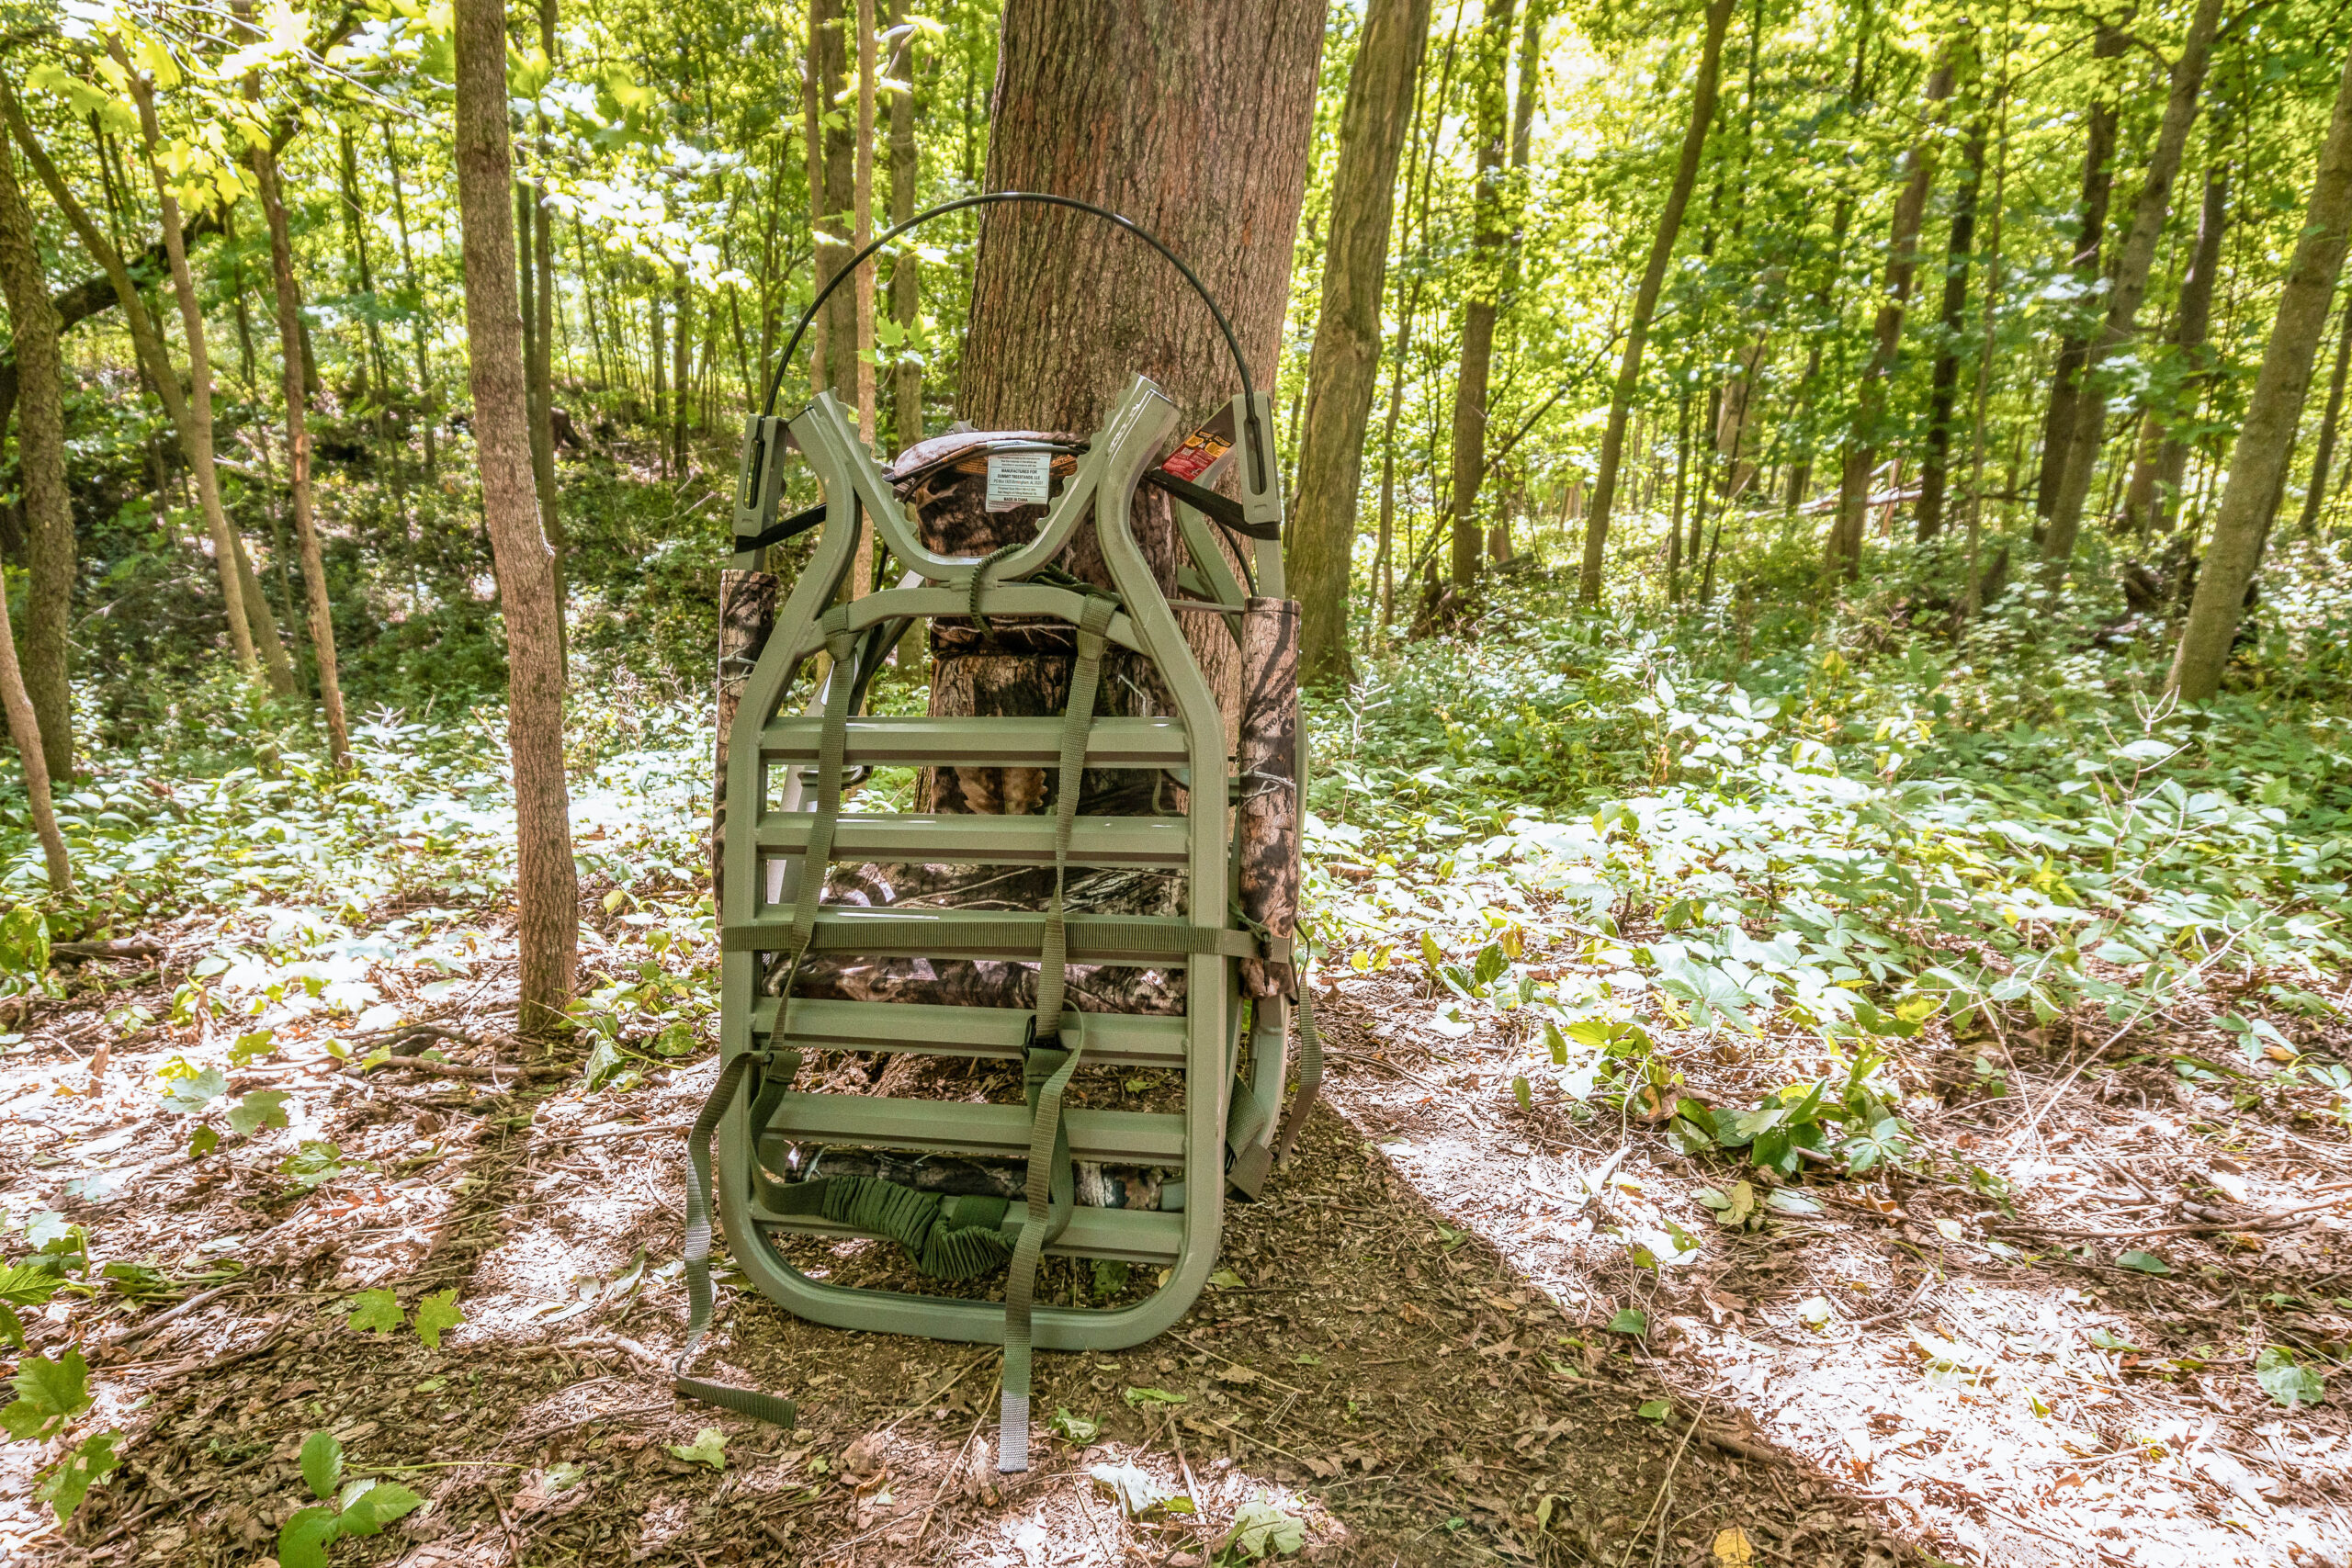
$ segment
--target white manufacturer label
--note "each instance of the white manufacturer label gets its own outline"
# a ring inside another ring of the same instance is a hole
[[[1052,453],[1044,451],[993,454],[988,457],[986,510],[993,513],[1023,505],[1048,503]]]

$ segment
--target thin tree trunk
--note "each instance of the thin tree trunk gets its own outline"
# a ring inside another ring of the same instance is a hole
[[[1289,587],[1301,604],[1300,659],[1304,680],[1345,682],[1353,676],[1347,636],[1349,592],[1365,435],[1377,382],[1381,341],[1381,314],[1396,171],[1427,37],[1431,0],[1370,0],[1340,117],[1320,306],[1308,370],[1305,431],[1299,445],[1298,487],[1285,554]]]
[[[1466,293],[1452,422],[1451,579],[1458,591],[1466,592],[1480,571],[1484,538],[1475,510],[1484,472],[1493,341],[1507,230],[1504,210],[1510,106],[1507,81],[1515,0],[1483,0],[1482,22],[1474,47],[1468,86],[1475,127],[1474,242],[1462,281]]]
[[[1936,538],[1942,531],[1961,359],[1960,346],[1966,321],[1966,305],[1977,209],[1987,146],[1986,113],[1981,107],[1973,120],[1963,153],[1962,178],[1955,190],[1948,240],[1939,324],[1940,344],[1932,374],[1926,447],[1916,521],[1916,536],[1922,544]]]
[[[1924,90],[1923,132],[1905,155],[1906,180],[1894,209],[1883,294],[1875,318],[1872,352],[1863,372],[1841,463],[1838,510],[1826,539],[1825,572],[1831,577],[1852,577],[1859,570],[1871,473],[1875,468],[1907,305],[1916,276],[1918,238],[1936,169],[1934,136],[1952,85],[1951,48],[1947,45],[1943,59],[1931,70]]]
[[[73,527],[65,469],[62,367],[57,315],[51,302],[36,243],[32,216],[21,195],[5,143],[0,143],[0,286],[10,312],[14,362],[17,372],[17,465],[25,528],[31,543],[63,536],[70,553]],[[62,893],[71,886],[70,864],[51,809],[50,777],[70,775],[73,767],[70,693],[65,691],[63,635],[66,614],[53,615],[57,638],[45,676],[54,680],[55,729],[37,701],[18,660],[4,593],[0,593],[0,690],[11,735],[17,744],[51,888]],[[28,595],[28,625],[40,601]]]
[[[537,509],[530,468],[527,396],[516,292],[517,258],[509,214],[514,173],[508,129],[504,8],[487,0],[456,0],[456,161],[461,217],[469,380],[485,520],[498,567],[502,614],[508,643],[509,740],[517,811],[517,936],[520,964],[519,1024],[527,1033],[542,1034],[560,1020],[575,986],[578,936],[578,886],[570,838],[563,748],[563,683],[551,558]]]
[[[819,100],[823,113],[820,230],[827,241],[819,285],[829,282],[849,260],[855,224],[857,149],[859,142],[856,106],[856,52],[851,36],[857,25],[857,11],[851,0],[812,0],[812,31],[817,39]],[[855,403],[861,336],[858,298],[854,281],[834,291],[826,310],[825,378],[821,385]]]
[[[913,217],[920,177],[920,156],[915,136],[916,32],[909,24],[910,0],[890,0],[888,16],[891,29],[899,34],[897,69],[891,74],[902,85],[893,92],[889,116],[889,220],[894,228]],[[892,441],[901,452],[924,437],[922,401],[922,366],[907,348],[919,319],[920,264],[912,246],[903,247],[892,260],[890,285],[891,317],[901,334],[892,378]]]
[[[2041,541],[2055,507],[2082,394],[2081,371],[2088,357],[2093,330],[2088,321],[2072,320],[2060,339],[2044,421],[2042,447],[2035,505],[2037,543]],[[2111,195],[2118,113],[2115,103],[2102,93],[2092,100],[2086,117],[2086,153],[2079,198],[2080,224],[2069,267],[2078,293],[2086,296],[2098,285],[2105,227]],[[2099,17],[2095,23],[2093,69],[2127,52],[2131,38],[2120,21]]]
[[[210,371],[204,321],[187,260],[178,204],[164,172],[155,162],[161,131],[153,110],[152,83],[130,67],[118,39],[113,44],[119,62],[130,75],[151,170],[157,191],[168,262],[181,314],[189,366],[188,438],[190,469],[213,545],[232,642],[239,662],[250,674],[259,669],[253,615],[266,615],[261,604],[247,604],[245,572],[241,570],[240,547],[220,503],[214,464]],[[282,680],[274,667],[269,681],[274,689],[291,690],[290,664]]]
[[[405,286],[416,305],[412,328],[417,376],[418,416],[424,468],[428,478],[437,475],[437,449],[435,428],[438,408],[433,392],[424,300],[415,269],[411,235],[406,218],[402,179],[392,127],[388,119],[381,128],[387,156]]]
[[[856,0],[854,17],[856,32],[856,109],[853,186],[853,254],[861,253],[873,237],[873,186],[877,69],[875,0]],[[854,298],[856,405],[860,439],[869,450],[879,448],[876,346],[876,266],[870,259],[860,265],[851,284]],[[854,600],[870,591],[875,540],[871,520],[861,511],[860,543],[851,567],[846,592]]]
[[[2244,609],[2245,595],[2258,564],[2268,508],[2290,460],[2316,355],[2352,226],[2352,58],[2347,58],[2303,222],[2241,431],[2227,463],[2228,478],[2169,678],[2169,688],[2184,700],[2201,701],[2216,694]]]
[[[2297,531],[2307,536],[2314,530],[2326,493],[2346,392],[2347,369],[2352,369],[2352,300],[2347,300],[2340,327],[2327,401],[2317,438],[2314,456]]]
[[[672,265],[671,354],[672,406],[669,436],[669,469],[674,477],[683,480],[689,472],[689,446],[690,390],[693,385],[694,357],[691,332],[691,303],[684,265],[674,261]]]
[[[2110,285],[2105,327],[2086,360],[2066,457],[2044,538],[2044,558],[2062,574],[2072,556],[2105,437],[2109,387],[2099,372],[2107,358],[2130,346],[2138,333],[2137,319],[2168,212],[2170,197],[2197,114],[2222,0],[2198,0],[2178,58],[2171,69],[2167,100]]]
[[[1711,0],[1691,108],[1675,175],[1638,288],[1614,385],[1591,508],[1587,516],[1579,598],[1587,604],[1599,603],[1608,528],[1619,480],[1628,414],[1638,382],[1642,356],[1665,275],[1697,175],[1708,131],[1714,117],[1723,40],[1736,0]]]
[[[293,270],[289,231],[274,160],[265,144],[252,150],[251,163],[268,233],[277,322],[283,356],[290,502],[305,585],[309,627],[333,764],[339,769],[350,767],[349,730],[342,695],[331,602],[321,545],[314,523],[310,438],[300,371],[300,314]],[[249,78],[248,94],[257,94],[258,83]]]
[[[568,545],[557,480],[553,428],[553,367],[555,355],[556,293],[552,226],[555,215],[540,185],[527,186],[533,221],[524,233],[529,249],[525,259],[534,276],[534,286],[525,297],[532,314],[526,323],[532,465],[542,530],[548,544],[554,578],[560,670],[568,671],[567,581]],[[537,0],[537,17],[541,50],[551,66],[556,58],[557,0]],[[537,116],[537,145],[543,161],[550,154],[548,126],[544,113]]]
[[[2179,289],[2171,337],[2175,348],[2189,367],[2177,393],[2180,424],[2193,421],[2213,370],[2213,356],[2206,343],[2229,209],[2229,161],[2218,113],[2211,133],[2216,150],[2209,164],[2194,252]],[[2134,531],[2165,532],[2176,514],[2190,446],[2153,407],[2143,424],[2143,462],[2137,466],[2125,501],[2127,515]]]

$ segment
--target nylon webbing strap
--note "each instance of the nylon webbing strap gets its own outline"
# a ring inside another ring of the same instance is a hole
[[[754,1390],[711,1382],[688,1376],[686,1371],[710,1325],[715,1307],[709,1264],[712,1237],[711,1139],[755,1058],[747,1052],[726,1062],[688,1136],[690,1168],[684,1256],[690,1301],[690,1317],[684,1341],[673,1367],[674,1393],[789,1429],[797,1426],[797,1405],[791,1400]]]
[[[1303,964],[1299,967],[1296,1005],[1300,1033],[1300,1052],[1296,1094],[1284,1119],[1275,1148],[1275,1158],[1281,1165],[1287,1166],[1296,1138],[1318,1094],[1323,1071],[1322,1050],[1314,1018],[1311,985]]]
[[[855,682],[853,665],[856,637],[843,626],[847,606],[837,606],[824,617],[828,653],[831,659],[820,731],[818,769],[818,802],[812,818],[790,931],[788,965],[778,993],[781,1006],[787,1003],[798,968],[807,956],[815,932],[818,910],[827,879],[841,803],[848,712]]]
[[[1054,886],[1046,920],[1037,993],[1037,1023],[1023,1071],[1032,1116],[1025,1193],[1026,1213],[1008,1272],[998,1469],[1004,1473],[1027,1470],[1034,1293],[1043,1247],[1067,1228],[1074,1204],[1074,1183],[1061,1100],[1082,1053],[1082,1032],[1065,1048],[1062,1026],[1067,980],[1066,874],[1107,631],[1116,603],[1106,597],[1088,595],[1079,626],[1077,657],[1063,725],[1057,785]]]

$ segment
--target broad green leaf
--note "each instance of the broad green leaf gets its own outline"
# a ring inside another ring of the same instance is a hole
[[[90,1489],[120,1464],[114,1450],[120,1438],[120,1433],[110,1430],[89,1437],[63,1455],[43,1476],[35,1488],[35,1495],[51,1505],[61,1526],[73,1515]]]
[[[707,1427],[700,1429],[695,1443],[665,1445],[668,1452],[681,1461],[707,1466],[715,1471],[725,1468],[726,1433],[720,1428]]]
[[[457,1289],[452,1287],[426,1295],[419,1300],[414,1310],[413,1325],[420,1339],[430,1348],[439,1349],[443,1332],[466,1322],[456,1303]]]
[[[2280,1347],[2268,1347],[2257,1354],[2255,1365],[2255,1379],[2274,1403],[2291,1412],[2306,1404],[2321,1404],[2324,1397],[2324,1384],[2316,1371],[2299,1364],[2292,1351]]]
[[[1647,1314],[1639,1309],[1626,1308],[1616,1312],[1608,1326],[1610,1332],[1637,1337],[1646,1336],[1648,1323]]]
[[[178,1082],[164,1096],[166,1108],[179,1114],[193,1114],[201,1111],[214,1100],[225,1093],[227,1088],[225,1075],[220,1067],[206,1067],[194,1077]]]
[[[0,1303],[26,1306],[40,1305],[49,1301],[64,1283],[62,1275],[53,1269],[25,1263],[0,1266]]]
[[[379,1288],[363,1292],[352,1299],[353,1309],[346,1320],[347,1326],[356,1330],[386,1333],[398,1329],[403,1320],[403,1313],[393,1292],[388,1289]]]
[[[200,1158],[213,1152],[220,1143],[220,1135],[218,1130],[209,1125],[199,1124],[192,1134],[188,1152],[189,1158]]]
[[[338,1519],[344,1532],[354,1536],[370,1536],[379,1533],[383,1528],[422,1506],[424,1498],[397,1483],[379,1480],[345,1503]]]
[[[1188,1395],[1150,1387],[1130,1387],[1125,1390],[1123,1396],[1130,1406],[1139,1408],[1155,1404],[1178,1404],[1187,1403]]]
[[[1102,1430],[1098,1422],[1074,1415],[1066,1407],[1059,1407],[1048,1422],[1049,1427],[1056,1435],[1075,1445],[1082,1445],[1092,1442]]]
[[[248,1136],[261,1128],[286,1128],[288,1124],[283,1107],[288,1097],[288,1090],[255,1090],[246,1093],[228,1114],[232,1134]]]
[[[11,1383],[19,1397],[0,1413],[0,1425],[16,1439],[51,1438],[94,1402],[87,1387],[88,1367],[79,1348],[70,1348],[55,1361],[40,1354],[24,1357]]]
[[[343,1450],[340,1441],[328,1431],[317,1431],[310,1435],[301,1447],[300,1457],[300,1472],[313,1496],[322,1500],[333,1497],[341,1484],[343,1470]]]
[[[1294,1554],[1303,1550],[1306,1542],[1305,1526],[1298,1517],[1264,1500],[1252,1500],[1237,1507],[1230,1528],[1220,1547],[1226,1560],[1256,1561]]]
[[[304,1507],[291,1516],[281,1528],[277,1556],[281,1568],[328,1568],[326,1547],[342,1534],[340,1519],[326,1507]]]
[[[2175,1271],[2168,1262],[2154,1254],[2141,1250],[2127,1250],[2117,1258],[2120,1267],[2152,1275],[2170,1275]]]

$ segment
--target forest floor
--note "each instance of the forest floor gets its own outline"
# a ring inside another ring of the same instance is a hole
[[[1418,987],[1390,973],[1343,979],[1327,996],[1334,1078],[1294,1168],[1230,1215],[1225,1274],[1175,1333],[1124,1354],[1041,1357],[1035,1407],[1098,1423],[1086,1442],[1048,1441],[1027,1476],[991,1473],[993,1351],[814,1327],[732,1292],[707,1364],[800,1399],[803,1427],[790,1434],[673,1399],[662,1371],[683,1330],[681,1133],[712,1076],[707,1054],[590,1096],[572,1063],[542,1084],[496,1032],[510,973],[495,929],[476,929],[466,1009],[441,1010],[458,1077],[383,1066],[363,1079],[297,1020],[225,1091],[288,1090],[292,1122],[189,1159],[189,1122],[151,1087],[187,1046],[164,1027],[113,1044],[95,1075],[86,1043],[106,1033],[94,963],[0,1066],[6,1201],[83,1227],[88,1259],[148,1259],[159,1303],[191,1287],[177,1310],[145,1308],[120,1269],[93,1312],[55,1304],[29,1324],[34,1349],[83,1347],[103,1421],[128,1433],[123,1465],[62,1535],[29,1495],[31,1444],[8,1448],[0,1559],[62,1562],[251,1564],[305,1495],[295,1452],[311,1430],[334,1431],[354,1472],[403,1480],[431,1503],[377,1539],[338,1542],[336,1562],[1074,1564],[1209,1561],[1240,1505],[1266,1500],[1300,1520],[1316,1560],[1350,1562],[2328,1563],[2346,1561],[2343,1406],[2307,1407],[2290,1427],[2211,1348],[2232,1302],[2309,1275],[2337,1222],[2322,1211],[2225,1231],[2177,1192],[2210,1175],[2171,1074],[2081,1080],[2070,1043],[2018,1043],[2011,1098],[1928,1122],[1928,1136],[1990,1139],[2029,1104],[2053,1170],[2077,1161],[2140,1194],[2138,1223],[2169,1229],[2175,1278],[1996,1244],[2075,1234],[2103,1218],[2053,1198],[2003,1220],[1926,1182],[1819,1183],[1758,1229],[1714,1229],[1698,1266],[1645,1271],[1593,1249],[1592,1215],[1630,1203],[1691,1215],[1703,1176],[1642,1123],[1522,1111],[1509,1081],[1510,1042],[1442,1031]],[[2345,1148],[2243,1115],[2229,1171],[2256,1209],[2313,1170],[2346,1172]],[[150,933],[164,950],[110,966],[153,1006],[221,935],[217,919]],[[386,1285],[404,1306],[454,1286],[464,1321],[438,1337],[348,1326],[358,1293]],[[1089,1472],[1132,1463],[1199,1516],[1131,1524]],[[726,1436],[721,1468],[675,1456],[712,1427]],[[334,1171],[309,1182],[298,1154],[330,1144]]]
[[[339,1439],[346,1475],[411,1488],[425,1505],[328,1552],[340,1564],[1234,1565],[1270,1533],[1342,1563],[1871,1564],[2352,1565],[2352,1435],[2338,1368],[2352,1339],[2352,1084],[2342,704],[2249,699],[2184,716],[2145,701],[2158,644],[2061,630],[2029,596],[1969,643],[1894,646],[1868,622],[1709,680],[1640,626],[1529,614],[1480,642],[1419,644],[1340,707],[1319,706],[1308,886],[1331,1077],[1295,1164],[1227,1215],[1220,1273],[1176,1330],[1125,1353],[1039,1356],[1031,1472],[994,1474],[995,1351],[799,1323],[727,1276],[701,1371],[797,1398],[790,1433],[673,1398],[665,1373],[684,1333],[684,1130],[715,1078],[717,948],[706,879],[707,713],[623,682],[577,702],[571,814],[585,879],[578,1032],[550,1055],[514,1041],[511,800],[495,712],[369,719],[343,775],[236,710],[96,757],[63,804],[87,890],[72,933],[116,952],[52,954],[29,908],[0,915],[0,1301],[14,1303],[65,1433],[0,1445],[0,1562],[259,1567],[311,1495],[299,1456],[312,1433]],[[35,1487],[111,1432],[119,1461],[62,1528]],[[1096,1474],[1193,1504],[1131,1518]],[[886,1243],[842,1242],[843,1277],[891,1267]],[[2352,575],[2315,558],[2312,594]]]

